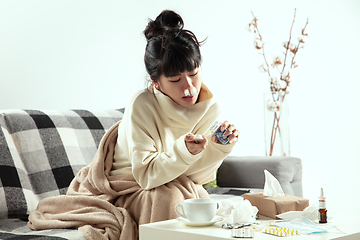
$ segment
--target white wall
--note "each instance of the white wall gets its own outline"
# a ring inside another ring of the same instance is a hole
[[[0,78],[1,84],[0,109],[23,108],[56,109],[79,108],[99,109],[124,107],[132,92],[145,86],[146,73],[143,64],[145,41],[142,32],[149,18],[154,18],[164,9],[174,9],[183,16],[186,28],[190,29],[201,39],[208,37],[206,44],[202,47],[204,81],[222,101],[224,106],[224,117],[235,123],[241,131],[241,138],[232,155],[264,155],[263,136],[263,111],[262,95],[268,88],[267,76],[258,72],[258,66],[264,62],[253,48],[253,35],[245,30],[245,25],[252,19],[251,10],[261,19],[261,32],[266,43],[268,60],[282,52],[281,43],[287,40],[295,6],[297,15],[293,33],[295,39],[309,16],[309,41],[305,50],[298,53],[297,60],[299,66],[295,72],[291,95],[291,155],[303,159],[303,176],[304,196],[312,202],[316,202],[320,187],[324,187],[329,213],[351,210],[360,214],[357,204],[360,195],[357,191],[360,183],[359,174],[360,123],[358,90],[360,86],[359,68],[360,64],[360,51],[357,43],[360,36],[360,2],[356,0],[330,1],[250,1],[230,0],[222,1],[196,0],[170,1],[152,0],[114,1],[65,0],[59,1],[35,0],[28,1],[2,0],[0,4]]]

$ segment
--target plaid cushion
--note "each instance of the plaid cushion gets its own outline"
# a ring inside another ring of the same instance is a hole
[[[22,240],[26,239],[39,240],[54,240],[66,239],[77,240],[87,240],[77,229],[50,229],[46,230],[34,231],[28,227],[27,223],[28,219],[22,219],[24,220],[13,218],[6,219],[0,219],[0,239],[5,239]]]
[[[49,236],[33,235],[19,235],[11,233],[0,232],[0,239],[12,239],[14,240],[18,239],[35,240],[63,240],[66,238],[57,237],[53,236]]]
[[[0,218],[24,217],[35,209],[40,200],[47,197],[65,194],[70,183],[79,170],[91,162],[102,137],[111,126],[122,119],[124,109],[117,110],[99,111],[76,110],[54,111],[24,110],[7,110],[0,113],[0,203]]]

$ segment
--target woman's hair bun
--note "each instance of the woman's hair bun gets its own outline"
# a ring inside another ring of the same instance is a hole
[[[166,32],[168,31],[177,30],[182,30],[184,25],[184,23],[180,15],[170,10],[165,10],[160,13],[160,15],[154,20],[150,20],[147,26],[144,31],[144,34],[147,40],[148,40],[155,36],[162,35]]]

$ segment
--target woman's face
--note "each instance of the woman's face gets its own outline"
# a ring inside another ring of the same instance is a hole
[[[156,88],[169,97],[174,101],[180,105],[184,107],[189,107],[194,105],[197,101],[201,86],[202,80],[202,76],[201,67],[199,67],[190,72],[185,71],[174,76],[165,77],[164,73],[160,76],[159,81],[154,80],[154,85],[158,87]],[[184,90],[192,88],[190,87],[195,87],[197,91],[196,95],[185,96]]]

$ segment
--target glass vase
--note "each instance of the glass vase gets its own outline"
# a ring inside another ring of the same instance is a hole
[[[285,94],[282,92],[266,92],[264,95],[264,116],[265,146],[265,150],[266,156],[290,156],[290,143],[289,120],[289,95]]]

